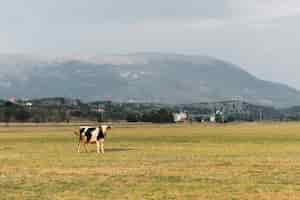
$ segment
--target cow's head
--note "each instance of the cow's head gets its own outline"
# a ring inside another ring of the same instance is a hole
[[[99,127],[102,131],[105,136],[107,135],[108,131],[112,129],[112,126],[108,125],[103,125]]]

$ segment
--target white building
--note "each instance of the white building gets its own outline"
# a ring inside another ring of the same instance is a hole
[[[210,122],[214,123],[215,121],[216,123],[216,119],[215,115],[211,115],[213,116],[210,116]]]
[[[173,113],[174,122],[183,122],[187,120],[188,118],[188,117],[187,113],[183,112],[179,112],[181,113]]]
[[[27,107],[32,107],[34,105],[30,102],[26,102],[25,105]]]

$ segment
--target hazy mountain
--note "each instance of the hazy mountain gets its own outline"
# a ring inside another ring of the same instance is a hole
[[[59,96],[75,98],[79,98],[86,101],[103,100],[127,101],[131,100],[138,101],[151,101],[169,103],[185,103],[228,100],[235,99],[261,104],[282,107],[296,105],[300,104],[300,92],[285,85],[261,80],[253,76],[234,65],[223,61],[208,57],[200,56],[188,56],[173,54],[145,53],[137,53],[137,54],[113,56],[80,56],[58,59],[45,59],[22,56],[0,56],[0,97],[5,98],[12,96],[24,98],[33,98]]]

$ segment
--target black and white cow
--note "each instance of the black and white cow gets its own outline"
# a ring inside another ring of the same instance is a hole
[[[101,153],[104,153],[104,139],[107,134],[107,131],[111,129],[112,127],[107,125],[103,125],[98,127],[82,126],[80,127],[79,131],[79,135],[76,131],[75,134],[80,136],[79,137],[78,151],[80,154],[80,148],[83,143],[84,146],[86,151],[88,152],[87,146],[85,145],[96,143],[97,145],[97,153],[100,153],[100,149],[101,149]]]

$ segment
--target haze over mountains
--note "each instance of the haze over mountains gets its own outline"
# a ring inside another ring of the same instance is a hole
[[[13,96],[21,98],[36,98],[60,96],[74,98],[79,98],[85,101],[105,100],[122,101],[138,101],[172,103],[188,103],[230,100],[241,100],[253,103],[278,107],[286,107],[300,104],[300,92],[283,84],[274,83],[258,79],[240,68],[230,63],[209,57],[201,56],[189,56],[174,54],[146,53],[135,53],[137,54],[106,56],[80,56],[60,58],[42,58],[20,55],[0,55],[0,98],[7,98]]]

